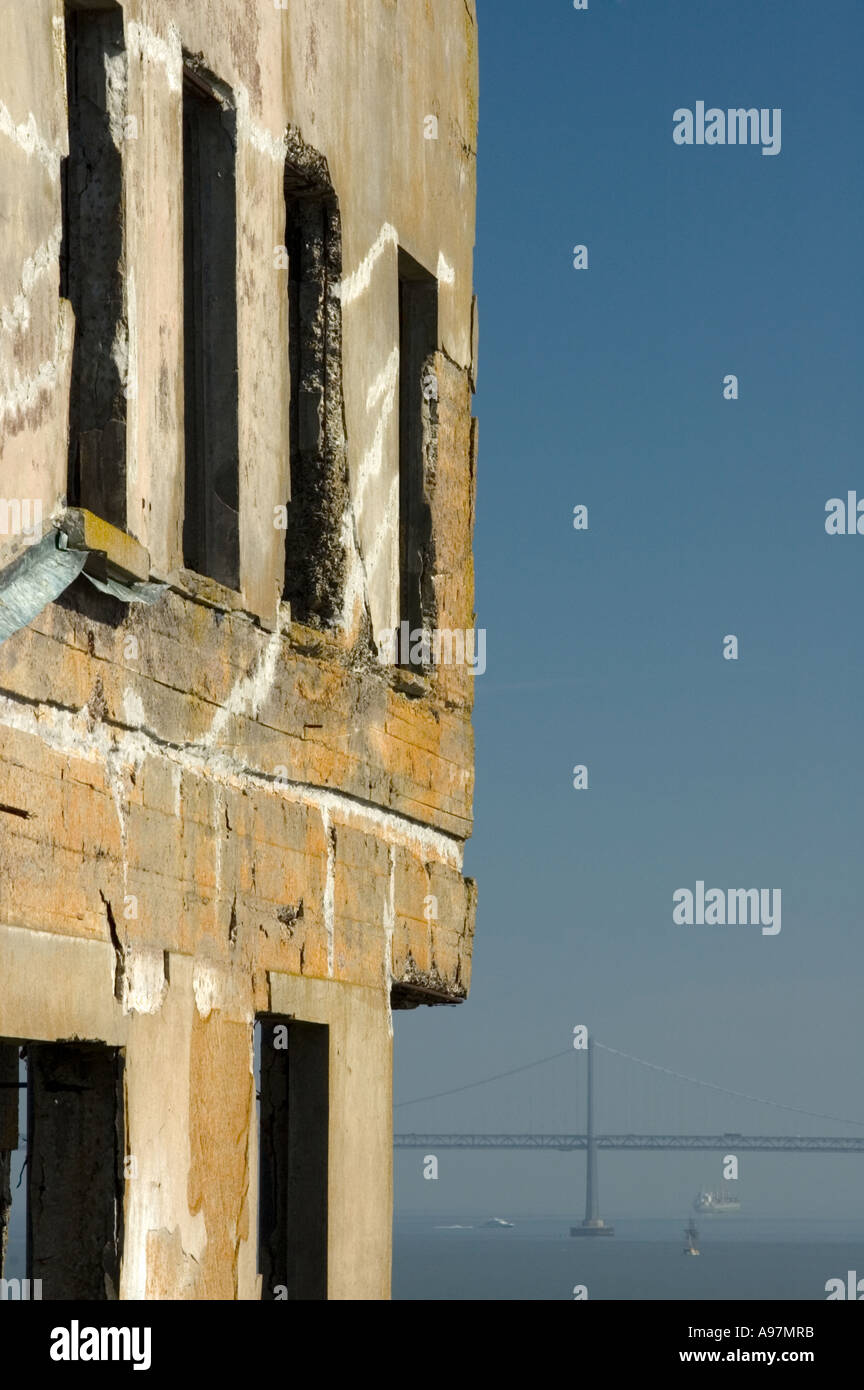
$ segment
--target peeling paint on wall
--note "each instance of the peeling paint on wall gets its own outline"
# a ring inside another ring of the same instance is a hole
[[[146,547],[155,585],[105,576],[145,573],[77,552],[60,562],[86,574],[17,613],[0,648],[0,805],[5,806],[0,905],[0,1038],[93,1039],[123,1055],[122,1097],[117,1109],[124,1222],[120,1298],[260,1299],[256,1228],[258,1168],[253,1039],[256,1016],[273,1012],[327,1032],[327,1296],[338,1300],[389,1296],[393,1009],[462,1001],[470,978],[475,891],[461,871],[472,820],[471,684],[453,670],[413,679],[376,661],[374,631],[399,603],[399,245],[443,281],[438,384],[430,583],[451,628],[470,624],[473,499],[470,405],[473,182],[474,37],[466,37],[462,0],[435,0],[433,26],[421,6],[366,0],[297,0],[279,11],[241,0],[177,6],[170,0],[123,0],[122,29],[88,70],[121,237],[111,244],[123,294],[89,318],[127,428],[112,456],[125,512],[119,520],[67,493],[73,347],[88,352],[82,305],[71,292],[66,154],[88,182],[87,149],[67,108],[64,5],[17,5],[6,62],[16,67],[0,108],[0,160],[16,200],[0,265],[0,450],[3,466],[55,527],[67,505],[81,505]],[[184,200],[182,103],[184,56],[213,75],[236,109],[238,544],[237,588],[189,571],[184,554]],[[317,599],[304,614],[288,593],[286,538],[272,517],[289,500],[293,441],[292,286],[285,255],[290,220],[307,238],[305,364],[308,511],[288,554]],[[429,159],[422,132],[431,93],[450,134]],[[304,198],[321,204],[305,222]]]

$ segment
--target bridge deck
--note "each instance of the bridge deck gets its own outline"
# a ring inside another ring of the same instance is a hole
[[[737,1152],[751,1152],[864,1153],[864,1137],[747,1135],[729,1133],[719,1135],[595,1135],[596,1148],[608,1150],[712,1150],[733,1149]],[[403,1134],[394,1136],[395,1148],[454,1149],[547,1149],[563,1151],[587,1150],[587,1136],[567,1134]]]

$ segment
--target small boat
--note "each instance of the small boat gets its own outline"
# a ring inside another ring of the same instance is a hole
[[[698,1256],[700,1252],[696,1243],[699,1238],[699,1234],[694,1222],[691,1217],[685,1229],[685,1245],[682,1253],[691,1256]]]
[[[481,1228],[493,1228],[497,1229],[504,1228],[513,1228],[515,1224],[500,1218],[491,1218],[481,1224]]]

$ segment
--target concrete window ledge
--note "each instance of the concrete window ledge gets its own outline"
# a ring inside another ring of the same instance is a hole
[[[58,531],[66,537],[66,549],[90,552],[84,568],[90,573],[102,579],[113,579],[128,583],[147,583],[150,575],[150,554],[139,542],[122,530],[85,509],[73,508],[65,511],[56,523]]]

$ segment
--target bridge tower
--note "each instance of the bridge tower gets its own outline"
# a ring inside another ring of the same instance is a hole
[[[586,1195],[585,1218],[580,1226],[571,1227],[570,1232],[571,1237],[594,1237],[614,1235],[614,1227],[606,1224],[599,1216],[599,1195],[597,1171],[597,1149],[594,1122],[594,1069],[593,1040],[589,1032],[587,1047],[587,1106],[586,1129]]]

